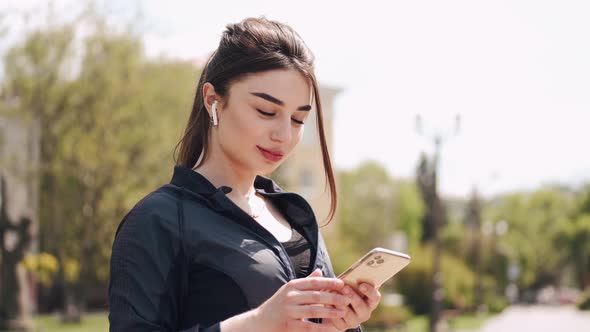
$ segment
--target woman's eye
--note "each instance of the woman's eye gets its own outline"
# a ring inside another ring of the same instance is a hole
[[[271,117],[269,116],[273,116],[277,113],[271,113],[265,112],[259,109],[257,109],[258,112],[263,115],[267,116]]]
[[[275,113],[273,113],[265,112],[259,109],[256,109],[259,113],[265,116],[271,117],[273,116],[277,114]],[[304,123],[304,121],[298,120],[296,119],[292,119],[292,121],[299,125],[303,125]]]

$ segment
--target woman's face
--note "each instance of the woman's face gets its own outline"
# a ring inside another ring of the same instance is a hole
[[[311,110],[311,86],[309,80],[296,70],[273,70],[264,72],[252,74],[230,85],[227,98],[223,104],[218,106],[219,125],[215,130],[220,150],[235,170],[255,174],[269,174],[279,166],[293,150],[301,139],[304,128],[303,124],[308,117]]]

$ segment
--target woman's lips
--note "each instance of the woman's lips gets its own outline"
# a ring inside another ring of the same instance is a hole
[[[282,153],[275,151],[270,151],[260,147],[261,146],[257,146],[257,147],[264,157],[274,162],[276,162],[282,159],[283,155]]]

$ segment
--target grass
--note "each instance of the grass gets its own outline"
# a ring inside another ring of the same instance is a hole
[[[34,331],[37,332],[103,332],[109,329],[107,313],[88,313],[83,315],[81,324],[65,324],[61,323],[58,316],[54,315],[41,315],[33,317],[35,326]]]
[[[465,314],[457,317],[450,321],[449,322],[450,331],[464,332],[471,331],[477,331],[487,319],[491,318],[491,315],[487,315]],[[364,329],[368,332],[428,332],[428,317],[424,316],[416,316],[408,321],[404,327],[400,329],[393,329],[385,331],[370,329]]]
[[[492,315],[486,314],[476,315],[478,314],[472,314],[470,315],[463,315],[456,318],[452,326],[454,328],[457,330],[476,330],[488,319],[492,317]]]
[[[101,332],[108,331],[108,320],[107,313],[88,313],[83,315],[81,324],[63,324],[59,321],[59,317],[55,315],[42,315],[34,317],[35,327],[34,332]],[[476,331],[485,321],[491,317],[490,315],[480,315],[470,314],[468,315],[462,315],[449,322],[450,331]],[[425,316],[416,316],[408,321],[406,325],[403,329],[395,329],[386,331],[382,331],[369,329],[363,329],[369,332],[428,332],[428,318]]]

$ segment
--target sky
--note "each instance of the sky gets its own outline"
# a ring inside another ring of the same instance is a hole
[[[121,21],[139,18],[148,55],[188,59],[203,58],[215,49],[225,26],[249,16],[262,16],[287,23],[299,33],[316,56],[316,74],[321,84],[342,89],[335,101],[333,161],[338,169],[351,169],[368,160],[378,161],[395,177],[413,177],[420,152],[432,152],[432,135],[444,136],[439,167],[441,192],[446,195],[466,196],[476,187],[486,196],[509,191],[535,189],[544,184],[564,183],[575,187],[590,181],[590,158],[587,147],[590,137],[590,1],[363,1],[199,1],[161,0],[129,1],[101,0],[99,6]],[[2,0],[0,10],[16,11],[45,6],[43,1],[23,0]],[[56,9],[66,15],[74,2],[68,0],[54,1]],[[424,135],[418,134],[414,126],[417,114],[423,119]],[[460,130],[454,134],[454,120],[458,114],[461,119]]]

